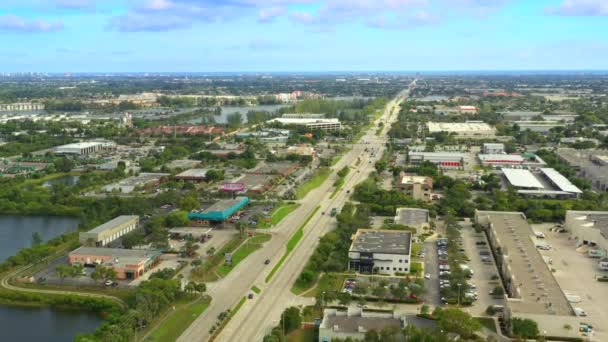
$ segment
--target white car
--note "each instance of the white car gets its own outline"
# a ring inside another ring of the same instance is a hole
[[[430,274],[428,273],[427,272],[424,276],[425,279],[430,279]]]
[[[575,307],[574,310],[576,316],[582,317],[586,317],[587,315],[587,313],[581,308]]]

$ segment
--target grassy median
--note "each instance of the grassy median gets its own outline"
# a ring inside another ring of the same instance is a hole
[[[176,341],[181,335],[192,323],[197,318],[207,309],[211,301],[211,297],[206,296],[196,301],[188,303],[179,303],[175,305],[175,309],[162,323],[144,340],[149,341]]]
[[[331,173],[331,170],[328,168],[321,168],[317,170],[312,178],[306,182],[300,185],[296,190],[295,194],[297,199],[301,199],[305,197],[309,192],[317,188],[323,184],[327,179]]]
[[[259,233],[254,236],[250,238],[242,245],[232,254],[232,264],[230,265],[223,264],[216,270],[221,276],[225,276],[231,271],[243,260],[252,253],[257,250],[263,247],[263,244],[271,239],[272,236],[269,234]]]
[[[293,250],[297,245],[302,238],[304,233],[304,228],[320,208],[320,206],[317,206],[304,222],[292,236],[287,243],[286,247],[286,251],[277,264],[273,268],[264,281],[269,282],[274,275],[282,265],[287,257]]]

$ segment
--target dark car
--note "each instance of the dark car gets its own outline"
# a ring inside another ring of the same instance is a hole
[[[488,244],[484,241],[478,241],[477,240],[476,245],[481,246]]]
[[[270,263],[270,259],[266,259],[264,262],[264,264],[268,265]]]
[[[253,299],[254,296],[251,292],[248,296],[248,299]]]

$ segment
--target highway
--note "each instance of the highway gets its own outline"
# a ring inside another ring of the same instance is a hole
[[[332,208],[340,209],[348,199],[347,191],[368,177],[369,173],[374,170],[374,162],[381,157],[386,145],[386,133],[394,120],[398,118],[399,104],[410,94],[407,88],[387,105],[383,114],[360,140],[365,143],[353,144],[352,148],[333,168],[334,172],[348,165],[352,168],[341,191],[332,199],[329,198],[337,176],[335,172],[319,187],[308,194],[300,203],[300,207],[283,219],[279,225],[273,229],[273,237],[261,250],[254,253],[239,264],[237,268],[220,281],[208,284],[208,293],[213,299],[209,308],[178,338],[179,342],[208,340],[210,336],[209,332],[219,314],[227,309],[235,306],[241,298],[249,293],[253,284],[263,291],[247,302],[226,326],[216,340],[223,341],[261,341],[263,337],[277,322],[283,310],[298,299],[289,290],[315,249],[320,237],[335,227],[335,218],[330,217],[329,212]],[[319,204],[321,208],[304,228],[304,236],[269,283],[265,283],[265,278],[285,252],[285,245],[292,235],[314,210]],[[379,122],[384,122],[383,134],[375,135]],[[365,148],[374,150],[374,157],[364,152]],[[263,265],[266,259],[271,259],[271,265]],[[359,165],[355,165],[358,157],[362,159]],[[415,80],[410,87],[415,86]]]

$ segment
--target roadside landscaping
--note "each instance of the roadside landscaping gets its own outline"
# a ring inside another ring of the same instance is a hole
[[[331,170],[328,168],[319,168],[315,173],[311,179],[306,182],[302,184],[296,189],[295,196],[297,199],[301,199],[305,197],[309,192],[317,188],[323,184],[327,179],[331,173]]]
[[[216,251],[211,255],[204,259],[202,263],[191,270],[191,276],[192,280],[200,282],[211,282],[219,279],[219,275],[216,270],[225,262],[225,253],[233,253],[247,237],[242,235],[237,235],[229,241],[218,251]]]
[[[269,282],[274,275],[282,265],[286,259],[302,238],[304,233],[304,228],[321,207],[317,206],[304,222],[292,236],[287,243],[286,247],[286,251],[277,264],[273,268],[264,281]]]
[[[245,241],[232,255],[232,262],[230,266],[225,263],[218,268],[217,271],[221,276],[225,276],[231,271],[243,260],[252,253],[257,250],[263,247],[263,244],[271,239],[272,236],[270,234],[258,233]]]
[[[179,337],[192,323],[199,316],[207,309],[211,301],[211,297],[206,296],[194,302],[182,302],[174,305],[175,309],[152,333],[145,338],[145,341],[176,341]]]
[[[346,166],[336,173],[339,178],[334,183],[335,188],[331,195],[330,194],[330,199],[333,199],[343,186],[345,182],[346,177],[350,171],[349,167],[347,166]]]
[[[220,334],[223,329],[228,323],[231,319],[240,309],[244,304],[246,300],[246,297],[242,297],[242,298],[234,308],[221,313],[218,318],[218,322],[211,328],[209,332],[211,335],[208,342],[214,341]]]
[[[299,204],[293,203],[291,204],[287,204],[278,208],[273,214],[271,219],[272,225],[276,225],[280,223],[283,219],[297,208],[299,207]]]

